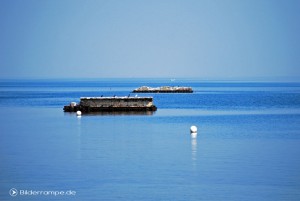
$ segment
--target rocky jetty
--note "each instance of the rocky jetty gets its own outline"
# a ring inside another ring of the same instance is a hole
[[[80,98],[80,103],[78,104],[74,102],[73,102],[68,105],[64,106],[64,111],[67,112],[75,112],[80,111],[84,113],[95,112],[116,112],[120,111],[124,112],[129,111],[127,112],[138,111],[156,111],[157,107],[153,104],[153,98],[151,97],[129,97],[125,96],[127,97],[84,97]]]
[[[135,93],[193,93],[193,91],[191,87],[186,87],[170,86],[154,87],[156,88],[145,86],[143,86],[133,90],[132,92]]]

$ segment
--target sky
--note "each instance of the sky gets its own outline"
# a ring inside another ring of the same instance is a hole
[[[300,0],[294,0],[84,0],[0,0],[0,79],[21,78],[140,78],[182,77],[191,78],[267,78],[274,79],[282,77],[300,79]]]

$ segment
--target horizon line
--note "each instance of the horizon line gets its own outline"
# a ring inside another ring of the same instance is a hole
[[[229,81],[235,82],[233,81],[246,82],[300,82],[300,77],[298,76],[276,76],[271,77],[267,76],[245,77],[246,76],[236,77],[208,77],[210,76],[202,77],[177,77],[171,76],[169,77],[13,77],[7,78],[5,77],[1,78],[0,76],[0,81],[22,81],[37,80],[35,81],[42,80],[54,81],[57,80],[71,80],[78,81],[99,80],[110,80],[108,79],[115,80],[128,80],[132,79],[137,80],[141,79],[150,80],[162,80],[164,79],[172,81],[181,80],[186,80],[213,81]]]

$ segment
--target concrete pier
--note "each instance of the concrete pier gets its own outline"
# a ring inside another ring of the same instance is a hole
[[[157,107],[153,104],[153,98],[151,97],[82,97],[79,104],[73,104],[75,103],[65,106],[64,107],[64,111],[67,112],[75,112],[80,111],[84,113],[95,112],[109,112],[126,111],[130,112],[137,111],[156,111]]]
[[[174,87],[170,86],[154,87],[156,88],[145,86],[143,86],[133,90],[133,93],[193,93],[193,91],[191,87]]]

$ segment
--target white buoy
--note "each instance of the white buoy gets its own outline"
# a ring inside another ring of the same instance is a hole
[[[77,111],[76,114],[77,116],[81,116],[82,114],[82,112],[81,111]]]
[[[193,133],[197,133],[197,127],[193,125],[193,126],[190,127],[190,132]]]
[[[193,126],[190,127],[190,131],[191,135],[192,138],[196,138],[197,136],[197,127],[193,125]]]

